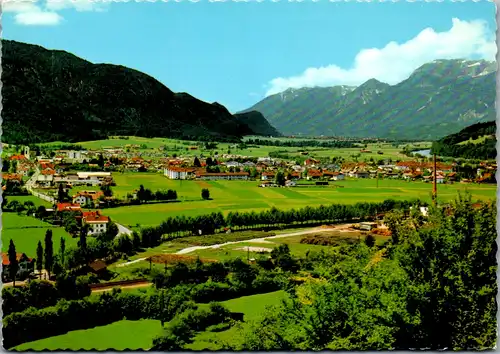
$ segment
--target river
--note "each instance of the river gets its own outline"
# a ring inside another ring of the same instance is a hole
[[[412,152],[414,155],[419,154],[425,157],[431,157],[431,149],[427,149],[423,150],[415,151]]]

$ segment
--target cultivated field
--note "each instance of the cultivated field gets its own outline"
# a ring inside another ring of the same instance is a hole
[[[40,351],[45,350],[49,351],[66,350],[117,350],[115,351],[149,349],[152,344],[153,338],[162,333],[160,321],[154,320],[145,320],[133,321],[123,320],[105,326],[101,326],[90,329],[72,331],[65,334],[23,344],[16,347],[16,351]],[[276,305],[285,294],[281,291],[276,292],[243,297],[222,302],[230,311],[245,313],[245,321],[254,320],[263,312],[268,305]],[[201,332],[187,349],[194,350],[202,350],[206,348],[217,348],[211,343],[214,339],[229,340],[238,332],[236,327],[222,332]],[[203,304],[199,307],[207,306]]]
[[[59,251],[61,237],[66,238],[66,248],[76,246],[78,240],[68,235],[63,227],[56,227],[32,217],[24,216],[9,212],[10,213],[2,213],[2,251],[7,253],[10,239],[14,241],[17,253],[25,253],[29,257],[36,257],[36,250],[38,241],[42,241],[42,246],[44,246],[44,240],[46,231],[50,229],[53,233],[53,242],[54,254]]]
[[[112,189],[118,195],[126,194],[138,188],[140,184],[152,190],[163,189],[175,189],[182,203],[161,203],[106,209],[105,213],[121,224],[134,228],[141,226],[156,226],[168,217],[179,215],[193,216],[209,213],[215,211],[220,211],[226,214],[230,211],[261,211],[275,207],[282,209],[301,208],[307,206],[316,206],[336,203],[343,204],[353,204],[359,202],[378,202],[389,198],[400,200],[419,198],[429,201],[431,200],[432,185],[424,182],[410,182],[398,180],[379,180],[377,189],[376,179],[348,179],[344,181],[333,182],[327,187],[259,188],[259,181],[188,181],[170,180],[158,173],[115,173],[115,179],[118,185]],[[455,199],[458,191],[469,191],[474,199],[491,199],[495,197],[496,191],[496,185],[468,185],[458,183],[451,185],[438,185],[439,200],[444,202]],[[201,188],[209,188],[212,200],[206,201],[201,199]]]

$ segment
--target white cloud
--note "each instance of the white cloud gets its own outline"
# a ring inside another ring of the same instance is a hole
[[[396,84],[407,78],[416,68],[428,62],[438,59],[473,58],[481,58],[489,60],[495,60],[497,49],[494,34],[488,27],[485,21],[478,20],[469,22],[453,18],[451,30],[443,32],[437,32],[430,28],[426,28],[415,37],[402,44],[391,42],[382,48],[363,49],[356,55],[352,67],[348,69],[342,68],[334,64],[317,68],[312,67],[307,69],[300,75],[285,78],[281,77],[271,80],[267,86],[266,96],[278,93],[290,88],[295,88],[321,86],[332,86],[341,84],[350,85],[358,85],[372,78],[391,84]]]
[[[50,10],[57,11],[73,8],[80,12],[87,11],[102,11],[107,8],[108,2],[89,0],[46,0],[46,8]]]
[[[32,12],[22,12],[15,15],[15,20],[17,24],[34,26],[32,25],[42,25],[47,26],[54,25],[58,25],[63,19],[59,14],[55,12],[39,11],[34,11]]]
[[[2,3],[2,11],[8,13],[14,13],[14,18],[16,23],[22,25],[28,25],[32,26],[37,25],[42,26],[57,25],[63,21],[63,17],[59,13],[61,10],[74,9],[79,12],[88,11],[93,11],[100,12],[105,11],[108,7],[109,1],[73,0],[46,0],[45,2],[24,0],[0,0]]]

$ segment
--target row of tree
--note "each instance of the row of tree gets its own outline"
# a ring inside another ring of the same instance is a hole
[[[170,217],[156,227],[149,227],[141,229],[142,247],[154,247],[160,244],[164,238],[169,239],[193,235],[221,233],[225,228],[244,230],[257,228],[276,227],[288,225],[293,225],[327,223],[334,223],[358,219],[363,220],[394,209],[407,209],[414,205],[424,206],[428,204],[419,200],[405,201],[386,200],[380,203],[359,203],[351,205],[333,204],[329,206],[312,207],[308,206],[300,209],[280,210],[274,207],[272,209],[260,212],[229,212],[226,217],[220,212],[214,212],[209,214],[192,217],[180,216]]]
[[[177,200],[178,196],[176,190],[170,190],[164,191],[160,190],[153,192],[149,189],[145,188],[142,184],[137,192],[136,197],[140,202],[157,201],[164,201]]]

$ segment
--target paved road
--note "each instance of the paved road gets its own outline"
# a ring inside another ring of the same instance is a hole
[[[119,232],[118,231],[117,237],[118,237],[124,234],[130,236],[132,235],[133,231],[127,228],[120,224],[116,223],[115,223],[118,228]]]

